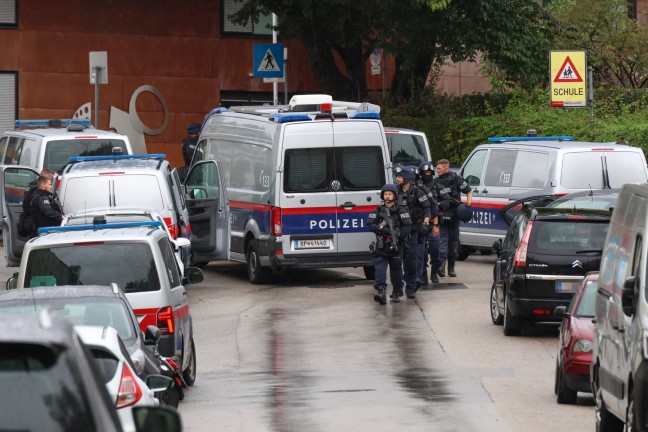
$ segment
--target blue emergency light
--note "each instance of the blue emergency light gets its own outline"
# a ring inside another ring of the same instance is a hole
[[[45,227],[39,228],[38,233],[42,234],[60,232],[67,232],[88,230],[109,229],[129,228],[136,227],[147,227],[158,228],[162,226],[161,222],[157,221],[138,221],[134,222],[120,222],[101,224],[89,224],[66,226]]]
[[[491,143],[502,143],[510,141],[574,141],[574,136],[523,136],[519,137],[491,137],[487,139]]]
[[[372,111],[361,111],[352,114],[348,117],[351,119],[380,119],[380,115],[378,112]]]
[[[38,127],[66,127],[72,124],[77,124],[85,126],[91,126],[92,124],[90,119],[42,119],[38,120],[15,120],[15,128]]]
[[[138,159],[157,159],[161,160],[166,158],[166,154],[134,154],[130,155],[116,155],[112,156],[108,155],[104,156],[76,156],[68,158],[70,163],[88,161],[111,160]]]
[[[269,118],[277,123],[282,123],[298,121],[309,121],[313,119],[308,114],[302,113],[278,113],[270,115],[272,116]]]

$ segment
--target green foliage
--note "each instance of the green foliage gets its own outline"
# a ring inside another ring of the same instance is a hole
[[[539,135],[573,135],[577,141],[609,142],[624,139],[630,144],[648,151],[648,89],[628,90],[608,88],[595,93],[594,126],[590,131],[589,108],[551,108],[548,90],[535,90],[529,93],[518,90],[508,94],[507,99],[503,94],[494,92],[481,95],[473,95],[452,99],[438,97],[416,111],[411,106],[385,107],[382,112],[383,124],[394,127],[404,127],[424,131],[428,138],[433,159],[446,158],[456,164],[461,164],[476,145],[485,143],[490,136],[525,136],[528,129],[536,129]]]

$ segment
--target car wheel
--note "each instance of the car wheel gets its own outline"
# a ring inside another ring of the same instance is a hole
[[[623,423],[608,411],[602,398],[602,391],[599,385],[597,385],[597,390],[595,396],[595,428],[596,432],[623,432]]]
[[[373,266],[363,266],[364,274],[367,280],[375,280],[375,267]]]
[[[254,284],[262,284],[268,281],[270,273],[270,269],[261,266],[258,248],[255,240],[250,241],[246,250],[246,260],[249,280]]]
[[[503,315],[499,311],[497,300],[497,292],[495,283],[492,284],[490,299],[490,311],[492,322],[496,325],[502,325],[504,319]]]
[[[197,365],[196,353],[195,346],[193,338],[192,338],[190,343],[191,351],[191,356],[189,361],[189,365],[183,372],[183,377],[186,383],[190,386],[194,385],[196,377]]]
[[[203,261],[195,262],[191,261],[189,265],[191,267],[197,267],[202,269],[206,267],[208,265],[209,261]]]
[[[175,381],[165,392],[160,393],[156,393],[156,397],[157,397],[161,406],[177,408],[180,400],[178,390],[176,389],[176,385]]]
[[[556,377],[555,392],[557,396],[557,402],[560,404],[576,404],[577,400],[577,392],[574,390],[568,388],[565,382],[563,369],[559,359],[557,360],[556,367]],[[559,354],[560,359],[561,354]]]
[[[465,261],[470,255],[472,251],[470,248],[462,245],[459,245],[459,249],[457,259],[459,261]]]
[[[521,333],[522,321],[518,318],[512,316],[509,305],[509,296],[507,292],[504,295],[504,308],[503,331],[504,335],[509,336],[519,336]]]

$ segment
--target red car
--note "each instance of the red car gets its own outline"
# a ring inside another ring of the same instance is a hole
[[[555,316],[564,318],[560,326],[559,343],[559,352],[557,358],[555,377],[555,393],[557,397],[557,402],[561,404],[574,404],[577,400],[577,392],[591,392],[589,376],[592,357],[592,341],[594,334],[594,325],[591,321],[594,317],[596,296],[599,276],[598,272],[588,272],[583,280],[580,288],[574,295],[568,307],[558,305],[554,312]]]

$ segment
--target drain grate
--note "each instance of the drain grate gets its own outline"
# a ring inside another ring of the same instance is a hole
[[[439,284],[428,283],[428,285],[421,286],[418,290],[428,290],[432,291],[437,290],[442,290],[463,289],[469,289],[466,285],[462,283],[437,283]]]

